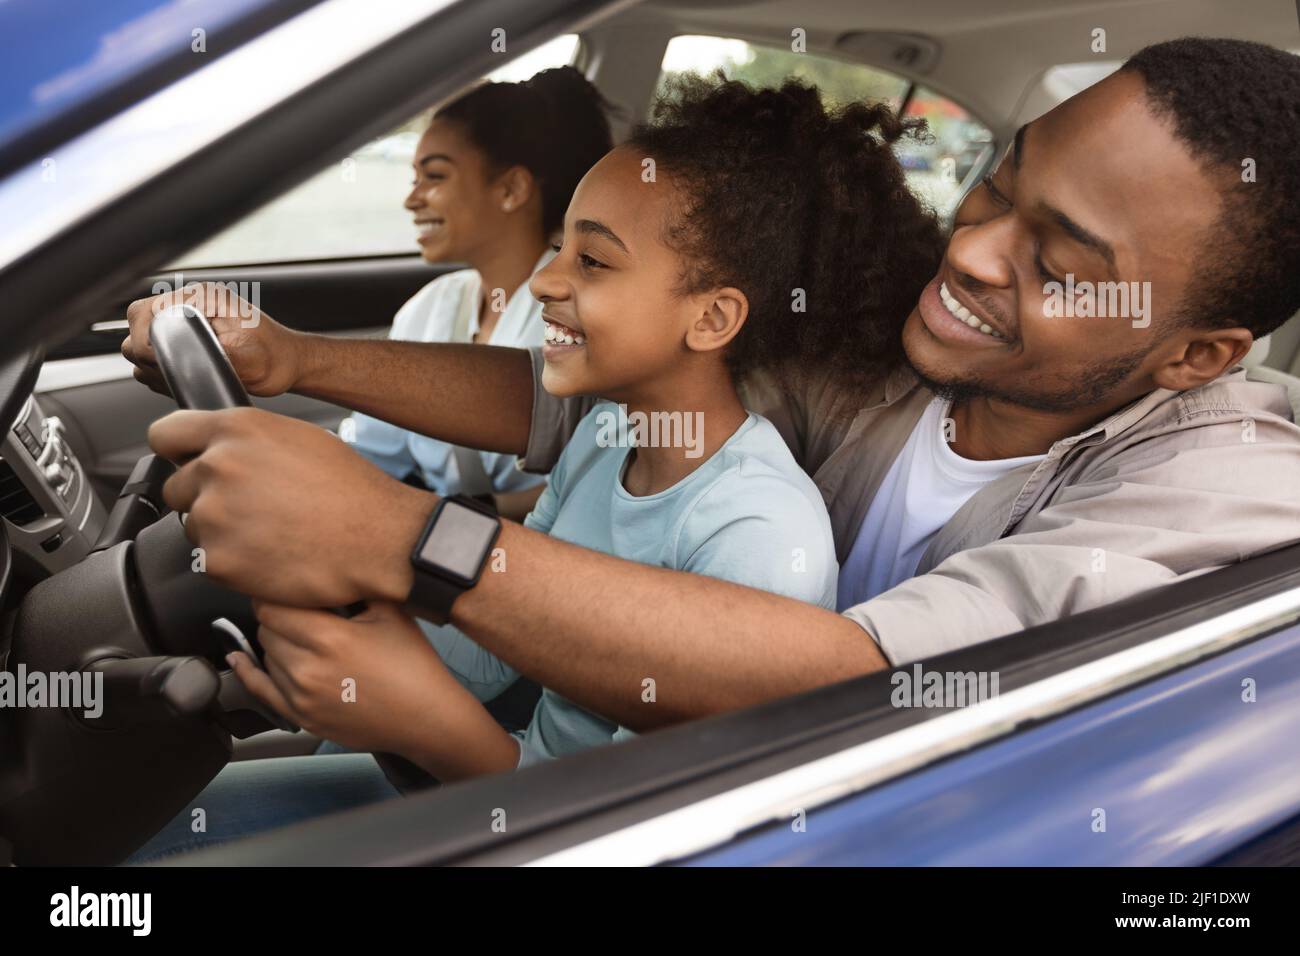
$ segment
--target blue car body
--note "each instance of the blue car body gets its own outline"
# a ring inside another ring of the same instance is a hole
[[[1294,627],[1122,693],[808,815],[804,829],[779,824],[693,859],[693,865],[725,866],[782,865],[1095,865],[1207,865],[1300,815],[1300,778],[1295,737],[1300,724],[1300,627]]]

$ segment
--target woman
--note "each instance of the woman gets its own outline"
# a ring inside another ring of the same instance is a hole
[[[391,333],[393,339],[436,342],[473,342],[512,347],[541,345],[544,326],[526,285],[533,273],[550,259],[550,236],[559,227],[577,181],[612,146],[607,103],[578,70],[568,67],[543,71],[523,83],[484,83],[438,109],[416,148],[413,164],[416,178],[404,204],[414,217],[422,256],[431,263],[462,262],[470,267],[442,275],[417,292],[396,314]],[[503,516],[522,521],[540,492],[545,478],[517,471],[512,456],[459,448],[356,413],[339,430],[358,451],[398,479],[414,473],[427,487],[441,494],[463,493],[488,498]]]

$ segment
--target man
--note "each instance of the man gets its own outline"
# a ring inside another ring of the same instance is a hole
[[[1147,48],[1113,75],[1020,130],[1000,168],[964,201],[941,269],[907,320],[903,338],[909,364],[882,381],[868,402],[846,410],[831,383],[787,399],[774,390],[755,390],[750,404],[775,422],[828,501],[841,565],[840,614],[719,581],[620,561],[505,523],[494,543],[507,569],[430,597],[427,570],[415,573],[409,557],[438,501],[382,475],[331,436],[310,425],[252,410],[174,413],[151,428],[153,449],[183,465],[166,487],[168,504],[189,514],[187,531],[206,550],[208,574],[261,600],[304,608],[411,599],[441,613],[506,663],[577,703],[635,730],[738,708],[1008,634],[1300,540],[1300,437],[1283,387],[1247,381],[1238,364],[1255,340],[1280,326],[1300,303],[1300,59],[1259,45],[1230,40],[1182,40]],[[204,303],[237,370],[255,395],[294,389],[450,442],[522,455],[531,469],[551,466],[585,407],[554,399],[528,380],[528,353],[502,349],[317,338],[287,331],[264,316],[256,329],[240,328],[235,304],[212,292]],[[339,728],[338,673],[383,681],[374,658],[387,613],[348,621],[320,612],[275,608],[266,615],[299,665],[245,673],[265,700],[327,736]],[[125,352],[142,380],[158,384],[146,328],[159,299],[133,303]],[[656,703],[641,699],[645,678],[656,681]],[[379,732],[350,742],[385,748]]]

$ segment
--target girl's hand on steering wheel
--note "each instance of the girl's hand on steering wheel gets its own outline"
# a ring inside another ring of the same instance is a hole
[[[301,375],[311,336],[288,329],[223,284],[210,282],[186,285],[180,289],[134,301],[126,308],[130,331],[122,346],[122,354],[135,365],[135,378],[160,394],[170,394],[158,368],[156,355],[149,342],[149,325],[158,313],[173,305],[190,304],[207,317],[236,374],[251,395],[270,397],[292,389]]]
[[[443,782],[515,767],[518,759],[517,745],[473,696],[454,679],[414,621],[393,604],[373,604],[352,619],[324,611],[253,602],[260,623],[259,638],[265,652],[265,672],[241,652],[229,656],[236,673],[256,698],[313,734],[358,750],[393,752],[409,758]]]

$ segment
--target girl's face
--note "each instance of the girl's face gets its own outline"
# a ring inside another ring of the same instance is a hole
[[[403,206],[413,213],[423,258],[430,262],[473,261],[480,250],[489,246],[505,230],[523,222],[523,217],[509,218],[522,204],[519,197],[512,194],[509,176],[490,177],[485,157],[463,133],[459,123],[436,118],[417,144],[413,164],[415,179]]]
[[[660,173],[655,181],[644,181],[641,159],[627,148],[616,148],[599,161],[580,182],[569,205],[558,255],[531,279],[530,292],[543,303],[542,316],[547,324],[543,386],[559,397],[587,393],[618,401],[640,401],[659,392],[664,382],[708,353],[715,360],[743,323],[748,302],[735,288],[680,295],[683,265],[677,253],[662,241],[666,223],[680,202],[670,179]]]

